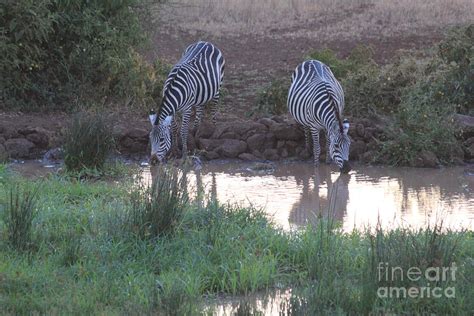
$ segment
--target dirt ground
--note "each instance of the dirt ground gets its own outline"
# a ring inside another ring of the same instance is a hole
[[[351,22],[354,17],[361,16],[358,20],[365,20],[364,10],[371,10],[365,5],[361,5],[350,11],[346,10],[341,13],[321,19],[306,18],[295,24],[271,27],[263,32],[256,30],[254,34],[250,31],[241,32],[237,31],[230,34],[217,34],[204,28],[197,30],[175,27],[180,21],[173,24],[175,17],[170,16],[167,22],[158,23],[148,30],[151,34],[151,45],[143,53],[149,61],[161,58],[174,65],[188,45],[199,40],[210,41],[221,49],[226,60],[224,83],[225,90],[218,119],[223,120],[231,120],[235,118],[247,118],[255,104],[258,91],[276,78],[290,78],[295,67],[304,60],[309,51],[329,47],[341,57],[346,57],[357,44],[371,45],[374,49],[376,62],[385,63],[401,50],[424,48],[433,45],[443,37],[444,27],[431,28],[427,26],[407,32],[389,32],[396,22],[386,22],[379,20],[371,23],[372,27],[354,37],[342,36],[327,34],[319,36],[325,29],[323,24],[332,23],[338,19],[347,23],[340,27],[336,25],[338,29]],[[33,126],[58,131],[67,124],[69,116],[63,113],[0,113],[0,128],[10,129],[14,127]],[[125,128],[139,127],[148,128],[148,121],[146,113],[124,110],[115,110],[115,121]],[[366,27],[360,21],[357,28]],[[326,28],[330,33],[332,28]],[[340,14],[344,15],[342,20]]]

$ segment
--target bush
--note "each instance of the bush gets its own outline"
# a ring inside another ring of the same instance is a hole
[[[369,46],[357,45],[351,52],[347,58],[343,59],[338,58],[335,52],[329,48],[325,48],[321,50],[317,50],[310,52],[306,59],[312,59],[320,61],[327,65],[331,70],[336,78],[340,80],[346,77],[350,72],[354,72],[360,69],[361,67],[374,64],[373,57],[373,49]]]
[[[80,171],[84,169],[101,169],[103,166],[107,157],[114,145],[114,141],[112,133],[112,125],[107,117],[103,114],[91,112],[80,112],[73,116],[72,122],[65,133],[64,142],[65,163],[67,171]]]
[[[22,106],[32,109],[45,107],[68,108],[71,100],[105,96],[126,95],[132,99],[143,96],[142,88],[149,79],[148,73],[144,68],[144,63],[133,48],[145,42],[145,35],[140,26],[138,13],[142,0],[77,1],[57,0],[34,1],[30,0],[5,0],[0,7],[0,25],[4,26],[0,36],[0,48],[2,76],[1,86],[6,107]]]
[[[259,113],[269,115],[278,115],[286,113],[288,110],[287,105],[287,101],[288,91],[291,84],[286,80],[272,80],[270,84],[264,88],[258,91],[256,110],[250,114]]]
[[[140,185],[131,192],[129,209],[127,219],[127,224],[131,229],[133,233],[141,238],[151,238],[172,233],[179,223],[183,215],[188,203],[188,197],[186,189],[186,174],[174,168],[159,167],[156,174],[153,178],[153,182],[151,186]]]
[[[37,188],[22,187],[17,183],[11,183],[8,191],[3,213],[3,220],[5,224],[9,243],[17,250],[26,250],[30,248],[32,244],[32,224],[37,212],[36,210]]]

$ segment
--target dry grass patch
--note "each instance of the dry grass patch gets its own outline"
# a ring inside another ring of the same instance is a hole
[[[253,34],[280,36],[301,36],[322,39],[329,39],[335,36],[352,39],[366,36],[375,37],[408,33],[419,35],[419,31],[440,30],[447,26],[466,23],[474,20],[474,7],[471,0],[433,0],[428,2],[421,0],[403,0],[399,1],[377,0],[270,0],[263,1],[243,0],[177,0],[171,3],[164,4],[160,11],[160,19],[165,25],[179,28],[188,31],[200,31],[214,35],[230,35]]]

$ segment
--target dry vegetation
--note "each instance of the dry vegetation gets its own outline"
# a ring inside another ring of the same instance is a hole
[[[228,35],[253,34],[280,36],[305,37],[329,39],[336,35],[340,38],[351,39],[365,37],[376,37],[406,33],[430,32],[452,25],[474,21],[474,7],[471,0],[402,0],[398,1],[384,0],[262,0],[258,1],[250,0],[175,0],[163,6],[160,12],[160,20],[169,26],[191,32],[203,32],[213,35]]]

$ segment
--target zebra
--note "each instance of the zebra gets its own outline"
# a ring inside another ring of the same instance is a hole
[[[182,113],[181,136],[183,157],[187,156],[187,139],[189,128],[189,123],[193,107],[196,111],[196,117],[194,123],[194,128],[199,127],[205,104],[212,103],[212,121],[215,125],[221,84],[223,79],[225,62],[221,51],[209,42],[200,41],[187,47],[181,58],[170,72],[164,84],[160,109],[158,114],[152,110],[148,115],[153,128],[150,133],[151,153],[150,159],[152,163],[156,161],[163,162],[171,147],[171,126],[176,133],[178,128],[174,118],[177,113]]]
[[[343,173],[348,173],[351,168],[348,160],[350,143],[350,139],[348,135],[349,123],[347,120],[342,121],[341,117],[344,106],[344,96],[342,87],[333,74],[329,67],[317,60],[308,60],[297,66],[292,76],[292,82],[289,90],[287,102],[289,111],[299,124],[303,125],[305,132],[309,130],[313,138],[313,146],[314,164],[318,167],[320,154],[319,135],[320,129],[325,129],[327,133],[328,150],[327,155],[333,160]],[[306,144],[309,145],[309,140],[306,136]]]

